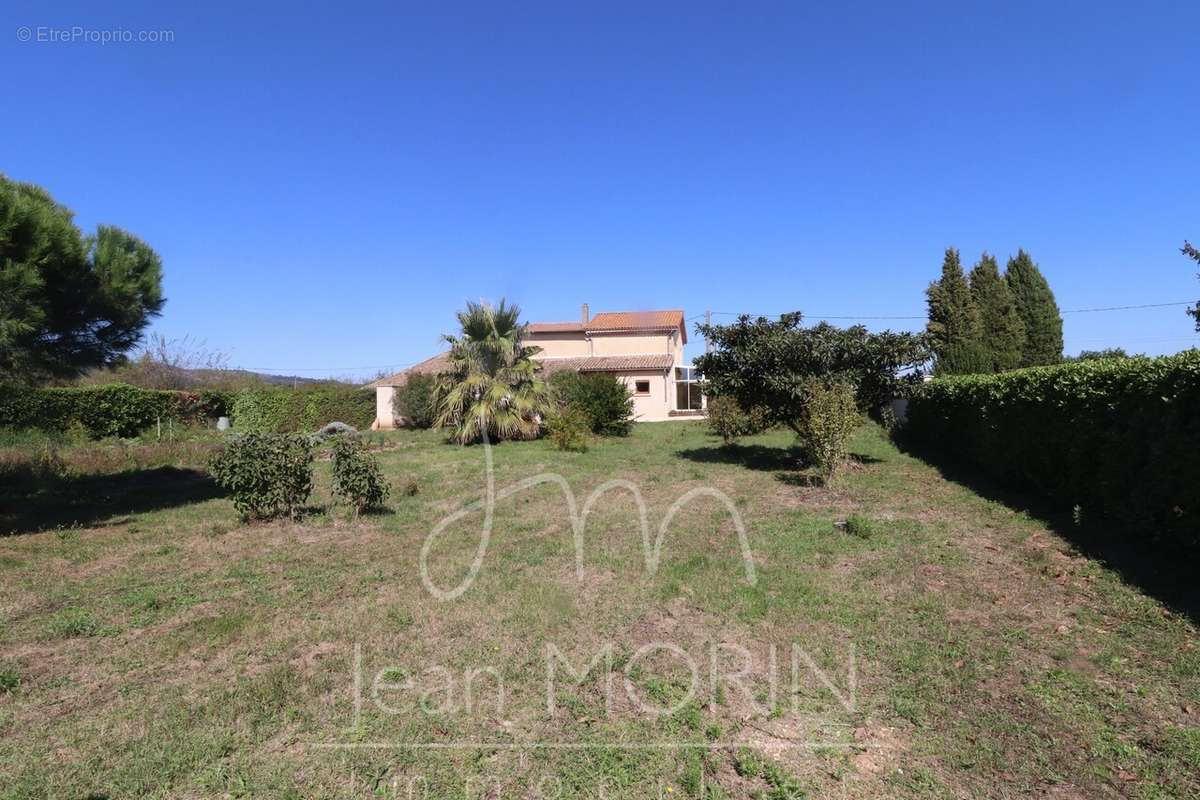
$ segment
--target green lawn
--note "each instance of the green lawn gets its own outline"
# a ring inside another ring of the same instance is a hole
[[[580,454],[559,452],[543,441],[493,447],[497,490],[544,472],[561,474],[579,507],[605,481],[629,480],[644,496],[651,544],[668,509],[689,490],[710,487],[731,498],[744,522],[755,581],[749,583],[733,517],[716,497],[703,494],[682,508],[666,532],[657,572],[647,570],[637,510],[628,488],[615,488],[594,502],[584,528],[582,570],[577,570],[569,509],[561,486],[545,482],[497,501],[492,535],[474,581],[455,599],[437,600],[421,580],[421,549],[440,520],[484,494],[484,448],[445,445],[435,432],[378,435],[380,461],[397,488],[415,481],[416,493],[394,492],[389,513],[352,518],[328,506],[328,463],[321,462],[312,511],[299,521],[245,526],[200,473],[206,448],[196,443],[135,458],[67,457],[73,469],[98,472],[37,490],[0,487],[0,562],[0,797],[410,797],[534,797],[1194,797],[1200,794],[1200,650],[1195,626],[1073,550],[1041,522],[942,479],[934,469],[897,451],[876,427],[862,428],[852,446],[857,461],[833,487],[821,487],[796,468],[788,434],[770,433],[724,449],[696,423],[652,423]],[[428,548],[429,580],[445,591],[466,577],[478,550],[482,512],[451,524]],[[578,671],[598,657],[596,669],[576,682],[566,667]]]

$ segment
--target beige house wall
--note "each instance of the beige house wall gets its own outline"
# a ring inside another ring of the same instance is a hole
[[[396,428],[396,421],[393,414],[393,403],[395,388],[390,386],[376,387],[376,420],[372,427],[379,430],[390,430]]]
[[[626,334],[592,333],[592,350],[590,354],[595,356],[676,353],[676,349],[672,344],[670,334]]]
[[[668,390],[672,384],[663,372],[622,372],[613,374],[627,387],[634,402],[634,417],[636,421],[661,421],[669,419]],[[649,381],[649,394],[636,394],[635,387],[637,381]]]
[[[556,357],[579,357],[591,355],[589,342],[583,332],[572,333],[532,334],[522,343],[528,346],[537,346],[542,348],[543,352],[538,354],[537,358]]]

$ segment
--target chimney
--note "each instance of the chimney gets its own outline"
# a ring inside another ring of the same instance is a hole
[[[583,303],[581,311],[581,319],[582,323],[586,325],[590,321],[589,312],[589,307],[587,303]]]

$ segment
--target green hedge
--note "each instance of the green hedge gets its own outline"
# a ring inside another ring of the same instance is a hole
[[[180,424],[198,424],[214,417],[227,414],[230,401],[229,393],[213,391],[196,392],[151,390],[120,384],[105,386],[37,388],[0,384],[0,426],[19,430],[34,429],[64,431],[77,424],[82,426],[95,438],[114,436],[131,437],[161,421],[173,420]]]
[[[1171,357],[1089,361],[988,375],[939,378],[915,388],[908,404],[907,420],[900,431],[901,439],[919,452],[944,456],[979,470],[1004,483],[1040,493],[1067,510],[1078,507],[1084,522],[1105,519],[1137,525],[1147,538],[1168,537],[1194,548],[1200,543],[1200,349]]]
[[[222,415],[231,417],[237,430],[260,432],[311,432],[331,421],[345,422],[361,429],[369,427],[375,418],[375,399],[372,391],[348,386],[312,386],[299,389],[272,387],[235,392],[213,391],[190,392],[142,389],[120,383],[106,386],[38,388],[0,384],[0,427],[22,430],[64,431],[81,424],[93,438],[134,436],[162,421],[174,420],[179,425],[203,424]]]
[[[235,429],[250,432],[311,432],[331,422],[340,421],[362,429],[368,428],[375,419],[375,393],[370,390],[348,386],[313,386],[295,390],[284,387],[273,387],[245,390],[236,394],[231,411]]]

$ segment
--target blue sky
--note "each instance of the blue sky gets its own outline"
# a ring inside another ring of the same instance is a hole
[[[1200,239],[1200,48],[1200,6],[1194,3],[821,3],[279,4],[56,4],[6,3],[0,53],[6,86],[0,172],[46,186],[89,229],[100,221],[121,225],[148,240],[164,257],[167,307],[155,330],[204,339],[243,366],[306,374],[362,375],[433,354],[465,299],[508,297],[537,320],[573,319],[585,300],[594,311],[682,306],[690,317],[706,310],[878,316],[924,314],[924,287],[937,275],[944,247],[958,246],[969,266],[985,248],[1003,258],[1023,246],[1037,259],[1064,309],[1183,301],[1200,297],[1200,282],[1178,250],[1184,238]],[[1200,344],[1182,307],[1065,315],[1067,353],[1109,346],[1160,354]],[[38,29],[171,30],[173,43],[37,42]],[[895,320],[870,327],[920,328],[922,320]],[[33,30],[34,41],[17,41],[21,25]]]

